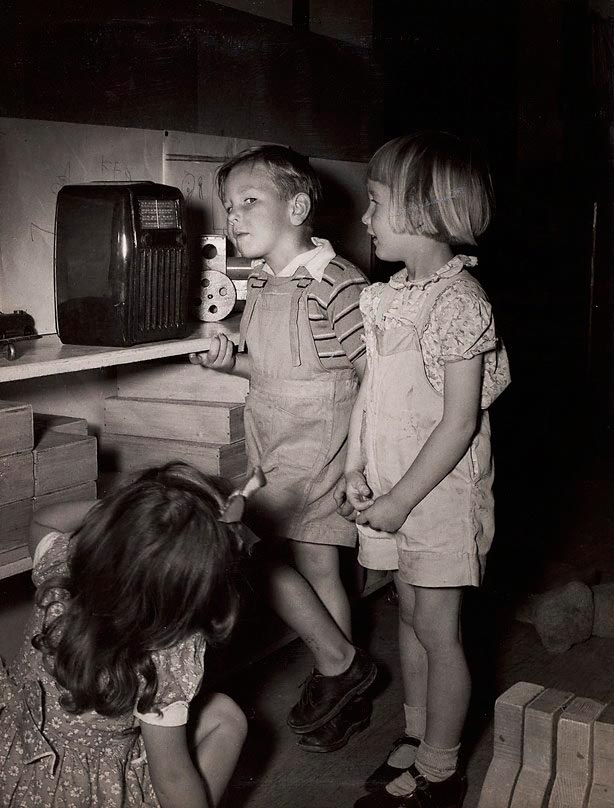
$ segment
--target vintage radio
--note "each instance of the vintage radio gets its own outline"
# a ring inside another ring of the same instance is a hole
[[[64,344],[122,346],[183,337],[191,330],[189,311],[189,274],[182,194],[177,188],[147,181],[90,183],[63,186],[58,193],[56,210],[55,251],[55,280],[58,336]]]

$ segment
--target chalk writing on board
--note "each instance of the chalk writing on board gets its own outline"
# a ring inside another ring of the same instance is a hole
[[[100,170],[103,178],[110,175],[113,181],[132,181],[132,176],[128,164],[122,161],[102,155],[100,161]]]

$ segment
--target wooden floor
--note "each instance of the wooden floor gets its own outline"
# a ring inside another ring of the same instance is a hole
[[[349,808],[362,793],[362,783],[383,757],[392,740],[403,731],[396,637],[396,605],[390,589],[386,588],[362,603],[357,611],[359,630],[380,666],[380,677],[373,690],[374,702],[370,727],[352,738],[345,748],[334,753],[318,754],[304,752],[296,745],[296,738],[285,725],[286,714],[298,697],[299,687],[310,669],[310,656],[298,639],[229,682],[227,687],[248,714],[250,730],[243,755],[225,801],[227,808]],[[604,701],[614,700],[614,639],[593,638],[557,656],[546,651],[532,625],[511,619],[505,607],[500,609],[493,620],[492,605],[482,601],[471,605],[472,610],[482,608],[482,630],[475,633],[470,654],[474,675],[474,697],[465,740],[465,750],[469,787],[464,808],[476,808],[481,788],[492,754],[492,709],[495,697],[517,681],[528,681]]]
[[[355,609],[356,641],[369,649],[380,666],[380,677],[373,690],[374,704],[370,728],[353,737],[344,749],[326,755],[302,752],[284,720],[299,694],[299,688],[313,663],[299,639],[229,680],[226,689],[239,701],[249,718],[249,737],[225,801],[225,808],[351,808],[362,792],[363,781],[382,760],[392,740],[403,732],[401,687],[398,667],[396,630],[397,608],[393,591],[389,585],[359,603]],[[547,652],[532,624],[515,619],[526,611],[526,592],[518,592],[500,572],[512,562],[499,558],[499,570],[482,589],[470,592],[465,601],[465,641],[474,684],[473,697],[463,746],[469,786],[464,808],[476,808],[492,754],[492,718],[495,698],[515,682],[524,681],[557,688],[605,702],[614,700],[614,639],[591,638],[561,654]],[[554,575],[545,566],[537,586],[543,591],[557,584],[557,575],[592,569],[602,582],[614,580],[614,499],[610,496],[612,476],[602,480],[590,480],[573,502],[574,517],[560,519],[556,524],[567,524],[567,531],[561,530]]]

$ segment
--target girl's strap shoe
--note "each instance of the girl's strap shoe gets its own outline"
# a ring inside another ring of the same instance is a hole
[[[367,794],[355,802],[354,808],[461,808],[467,788],[466,777],[458,771],[442,782],[430,782],[412,765],[408,770],[416,782],[416,788],[409,794],[394,796],[384,788]]]
[[[402,746],[411,746],[417,749],[420,744],[420,740],[412,736],[404,735],[394,741],[392,747],[385,760],[368,778],[364,785],[365,790],[369,792],[375,791],[382,788],[397,777],[403,772],[408,770],[410,766],[404,767],[398,767],[390,765],[388,761],[394,752]]]

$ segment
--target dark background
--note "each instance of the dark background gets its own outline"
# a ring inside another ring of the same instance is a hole
[[[371,29],[355,42],[311,32],[309,0],[294,0],[291,26],[208,2],[118,2],[42,4],[8,1],[3,19],[0,91],[0,115],[208,133],[284,142],[312,156],[365,161],[385,139],[419,128],[443,128],[480,141],[491,161],[498,202],[497,218],[481,245],[479,277],[491,297],[512,365],[513,385],[492,408],[497,466],[498,537],[488,578],[495,587],[531,587],[542,563],[557,554],[565,521],[572,519],[577,486],[588,478],[608,474],[612,456],[613,356],[612,143],[612,58],[614,14],[602,0],[405,0],[373,1]],[[386,278],[386,267],[375,264],[371,277]]]

